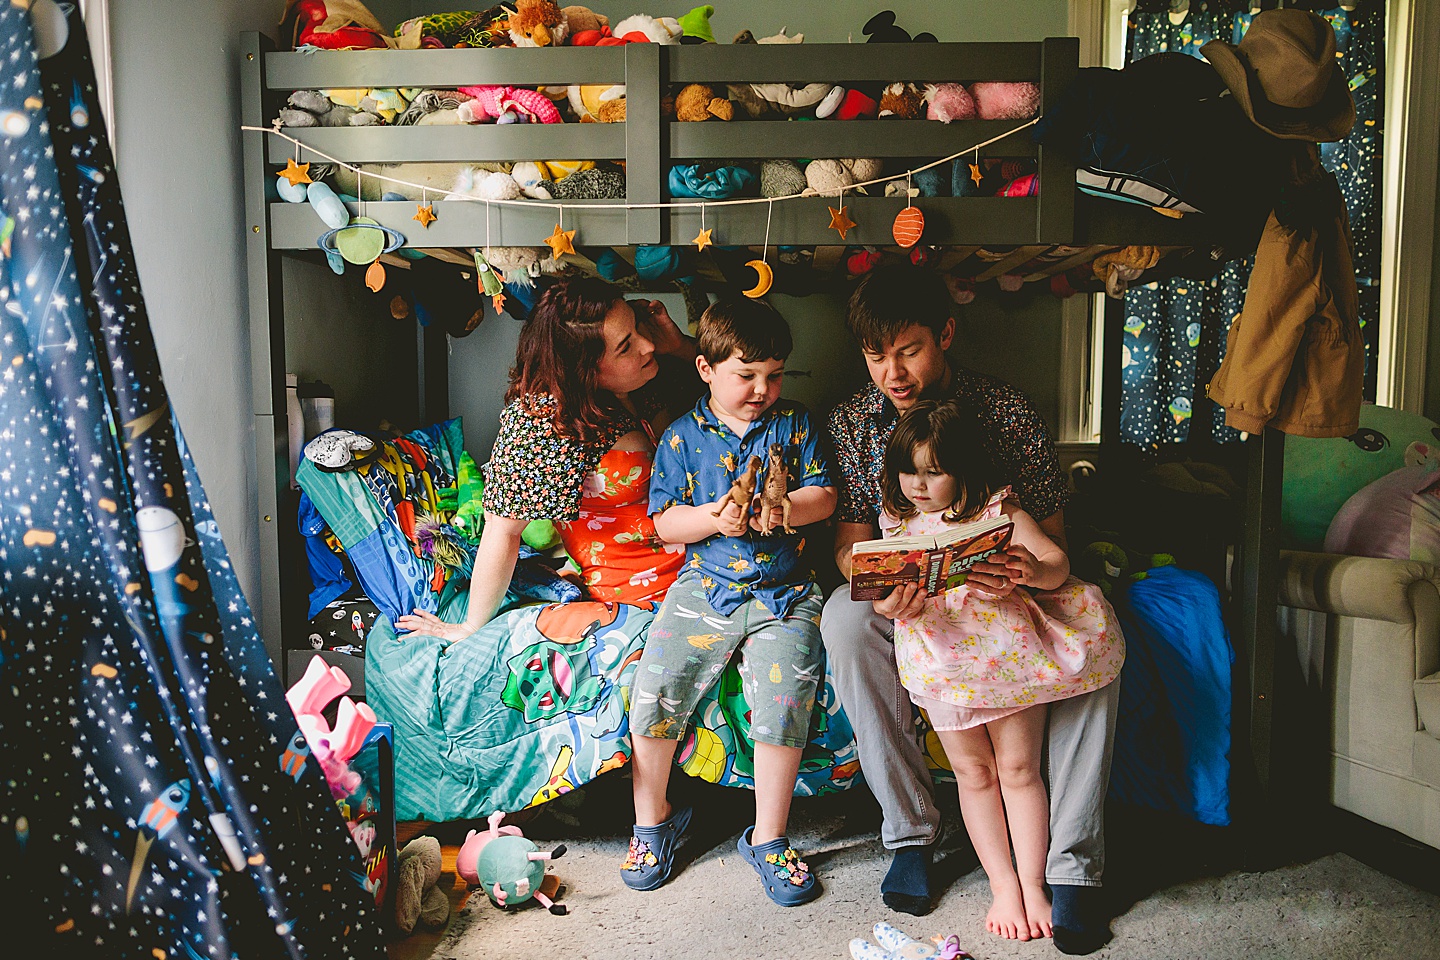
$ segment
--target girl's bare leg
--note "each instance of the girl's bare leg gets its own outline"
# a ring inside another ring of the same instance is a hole
[[[937,731],[956,776],[962,815],[973,846],[989,880],[993,903],[986,917],[986,930],[1007,939],[1031,940],[1030,925],[1019,879],[1012,864],[1010,843],[994,748],[985,726],[959,731]]]
[[[986,725],[994,749],[999,781],[1030,936],[1036,938],[1052,936],[1051,903],[1044,890],[1044,874],[1049,842],[1049,804],[1040,769],[1041,748],[1048,708],[1040,704]]]

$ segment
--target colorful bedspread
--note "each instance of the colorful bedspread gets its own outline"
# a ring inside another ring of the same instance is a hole
[[[586,602],[518,607],[500,615],[468,639],[442,650],[440,641],[425,637],[397,638],[382,617],[367,642],[366,696],[378,715],[396,724],[397,814],[400,819],[452,820],[484,817],[496,810],[510,811],[545,802],[627,762],[631,753],[628,720],[629,690],[653,613],[629,605]],[[737,667],[732,665],[702,703],[677,753],[677,762],[688,774],[722,785],[753,787],[753,751]],[[797,795],[815,795],[844,789],[860,781],[852,732],[828,679],[817,705],[796,788]],[[440,599],[440,616],[452,620],[463,617],[465,593],[448,587]]]

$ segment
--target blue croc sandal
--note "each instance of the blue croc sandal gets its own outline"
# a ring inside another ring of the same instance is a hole
[[[627,856],[621,867],[622,880],[631,888],[638,891],[653,890],[664,884],[670,877],[674,863],[674,849],[677,841],[688,825],[693,811],[689,806],[672,813],[671,817],[657,826],[634,826]]]
[[[782,837],[754,847],[749,842],[753,830],[752,826],[744,831],[737,845],[739,852],[755,869],[762,879],[767,897],[780,906],[798,906],[814,899],[821,893],[821,887],[806,863],[790,848],[788,839]]]

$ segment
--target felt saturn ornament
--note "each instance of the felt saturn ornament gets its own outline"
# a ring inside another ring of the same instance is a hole
[[[358,216],[350,219],[345,226],[332,229],[321,235],[317,242],[326,255],[329,264],[335,273],[343,274],[346,263],[368,266],[365,277],[366,286],[377,292],[384,286],[385,278],[384,268],[379,259],[381,255],[399,249],[406,239],[400,232],[383,226],[371,218]]]

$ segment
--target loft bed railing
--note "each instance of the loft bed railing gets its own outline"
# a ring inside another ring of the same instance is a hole
[[[563,158],[624,161],[627,203],[663,204],[670,163],[679,160],[821,157],[942,157],[1002,134],[1018,121],[834,120],[807,122],[771,120],[689,123],[664,120],[660,101],[672,84],[741,82],[1031,81],[1040,84],[1042,116],[1078,70],[1078,39],[1065,37],[1015,43],[705,45],[469,50],[277,53],[268,37],[252,32],[241,37],[242,123],[267,128],[292,90],[361,87],[625,83],[627,90],[626,123],[594,124],[285,128],[302,144],[354,164]],[[1039,189],[1033,198],[929,197],[919,200],[926,217],[926,243],[957,248],[942,267],[982,247],[1014,247],[1013,253],[982,271],[980,280],[1016,268],[1031,281],[1084,262],[1105,250],[1133,243],[1202,250],[1219,246],[1202,215],[1173,220],[1135,205],[1091,198],[1075,189],[1073,164],[1020,131],[980,149],[979,156],[1037,158]],[[264,636],[276,663],[283,662],[282,629],[303,602],[303,590],[282,590],[279,509],[288,494],[284,329],[279,253],[315,251],[321,226],[308,205],[284,203],[276,193],[273,166],[295,155],[296,146],[276,136],[247,134],[243,144],[260,503],[261,605]],[[1275,658],[1275,596],[1282,436],[1269,429],[1248,442],[1249,482],[1233,581],[1236,648],[1235,744],[1248,752],[1262,796],[1269,791]],[[421,248],[536,245],[555,228],[555,203],[501,204],[435,199],[438,220],[423,231],[413,219],[415,202],[364,202],[364,213]],[[752,245],[769,244],[833,245],[839,237],[826,227],[829,197],[709,209],[707,219],[723,245]],[[578,226],[583,245],[687,244],[701,226],[699,206],[587,209],[605,202],[565,201],[567,227]],[[420,419],[443,419],[449,408],[445,334],[417,328]],[[846,194],[845,203],[856,223],[845,245],[891,245],[891,224],[905,199]],[[1106,310],[1106,444],[1117,441],[1122,310]],[[1062,243],[1085,248],[1060,263],[1027,271],[1027,261]]]

